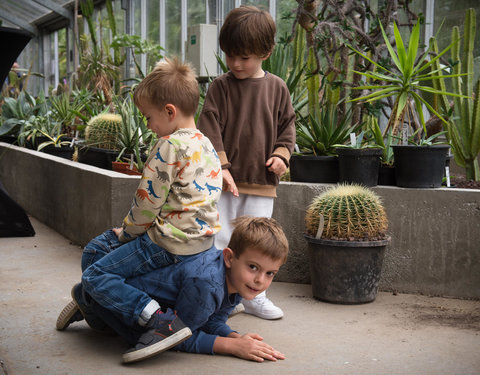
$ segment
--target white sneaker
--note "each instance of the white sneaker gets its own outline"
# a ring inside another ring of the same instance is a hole
[[[242,303],[245,309],[245,313],[251,314],[261,318],[270,320],[282,318],[284,314],[282,310],[278,307],[274,305],[272,301],[267,298],[265,291],[258,295],[258,296],[251,300],[247,300],[243,299]]]
[[[229,319],[230,318],[236,315],[245,311],[245,309],[242,303],[240,303],[235,306],[235,307],[231,312],[229,315]]]

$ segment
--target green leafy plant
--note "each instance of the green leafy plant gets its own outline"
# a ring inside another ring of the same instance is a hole
[[[355,240],[377,240],[386,238],[386,231],[388,226],[388,222],[383,205],[379,196],[368,188],[359,185],[351,184],[340,184],[321,193],[315,197],[307,210],[305,218],[306,228],[306,233],[316,238],[318,232],[321,232],[321,237],[327,239],[352,241]]]
[[[118,147],[120,151],[116,161],[125,161],[135,165],[138,171],[142,172],[144,164],[144,157],[151,149],[157,138],[155,134],[151,130],[147,128],[143,117],[133,102],[132,93],[123,100],[118,99],[117,107],[119,111],[122,121],[117,141]]]
[[[393,136],[391,128],[385,136],[382,133],[382,132],[378,123],[378,119],[373,116],[368,116],[366,125],[375,141],[376,144],[384,150],[381,157],[381,163],[385,165],[393,166],[394,158],[392,146],[395,142],[395,138]]]
[[[363,130],[360,132],[358,136],[354,133],[350,133],[350,143],[342,144],[338,144],[334,145],[335,147],[342,148],[360,149],[371,148],[383,148],[383,147],[375,142],[374,143],[374,138],[369,138],[367,135],[369,130],[367,128],[367,131]],[[352,139],[352,134],[354,134],[355,136],[353,142]]]
[[[376,67],[374,71],[366,72],[355,72],[377,83],[356,87],[357,90],[370,90],[372,93],[350,100],[372,102],[388,97],[395,97],[394,104],[384,134],[392,128],[393,134],[398,134],[400,125],[407,124],[409,128],[413,130],[415,137],[412,141],[422,144],[422,138],[427,134],[422,106],[423,104],[434,114],[446,124],[447,121],[420,95],[420,91],[434,94],[464,97],[461,95],[436,89],[423,84],[427,81],[435,81],[441,78],[439,71],[429,69],[434,63],[452,47],[453,43],[431,60],[427,60],[432,47],[431,45],[422,55],[417,58],[419,48],[420,30],[420,24],[418,20],[410,33],[408,47],[405,46],[396,23],[393,23],[395,43],[395,49],[390,43],[382,25],[379,23],[387,49],[396,69],[387,68],[371,59],[366,55],[353,47],[349,47]],[[458,77],[460,74],[449,74],[444,77]],[[420,127],[416,120],[417,113],[420,121]]]
[[[37,151],[41,151],[44,148],[48,146],[53,146],[57,148],[60,148],[64,146],[70,146],[72,142],[69,140],[63,140],[66,136],[66,134],[60,134],[53,136],[43,131],[39,131],[44,137],[48,138],[48,141],[43,142],[38,146]]]
[[[48,107],[44,96],[42,93],[36,98],[24,91],[22,91],[17,99],[13,98],[5,98],[2,107],[2,118],[3,122],[0,128],[0,135],[13,135],[18,137],[22,133],[24,132],[24,127],[35,120],[36,116],[44,116],[48,111]]]
[[[340,144],[345,144],[349,138],[349,133],[358,131],[361,127],[361,123],[351,127],[350,122],[351,111],[349,110],[341,119],[338,113],[336,106],[332,104],[324,104],[321,111],[315,115],[310,114],[306,117],[301,116],[297,119],[296,126],[296,142],[299,148],[300,154],[312,154],[316,156],[325,155],[335,155],[335,148]]]
[[[164,48],[159,45],[148,40],[141,39],[141,37],[136,35],[122,34],[114,37],[110,46],[114,48],[124,47],[132,49],[132,54],[135,65],[139,74],[143,78],[163,56]],[[147,73],[143,72],[141,65],[138,59],[141,54],[145,54],[147,58]]]

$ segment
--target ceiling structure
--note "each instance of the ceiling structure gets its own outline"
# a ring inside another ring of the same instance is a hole
[[[75,1],[73,0],[0,0],[0,19],[2,22],[1,26],[12,28],[21,29],[37,36],[40,28],[48,31],[52,31],[70,25],[73,21],[73,15],[72,11]]]

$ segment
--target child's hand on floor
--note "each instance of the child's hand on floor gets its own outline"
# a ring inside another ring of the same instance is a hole
[[[286,173],[287,167],[285,163],[281,158],[274,156],[267,160],[266,164],[265,164],[269,171],[274,173],[280,177]]]
[[[233,354],[238,357],[245,359],[259,362],[263,362],[265,359],[273,361],[277,361],[277,359],[285,359],[285,355],[277,351],[269,345],[263,342],[263,338],[257,334],[253,333],[248,333],[234,339],[237,340],[235,347],[235,350]]]

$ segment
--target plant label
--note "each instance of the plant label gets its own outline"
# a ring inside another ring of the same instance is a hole
[[[350,138],[351,144],[354,148],[356,145],[356,137],[355,133],[350,133]]]
[[[317,231],[317,233],[315,237],[316,239],[320,239],[323,231],[324,225],[324,216],[321,214],[319,214],[319,225]]]

